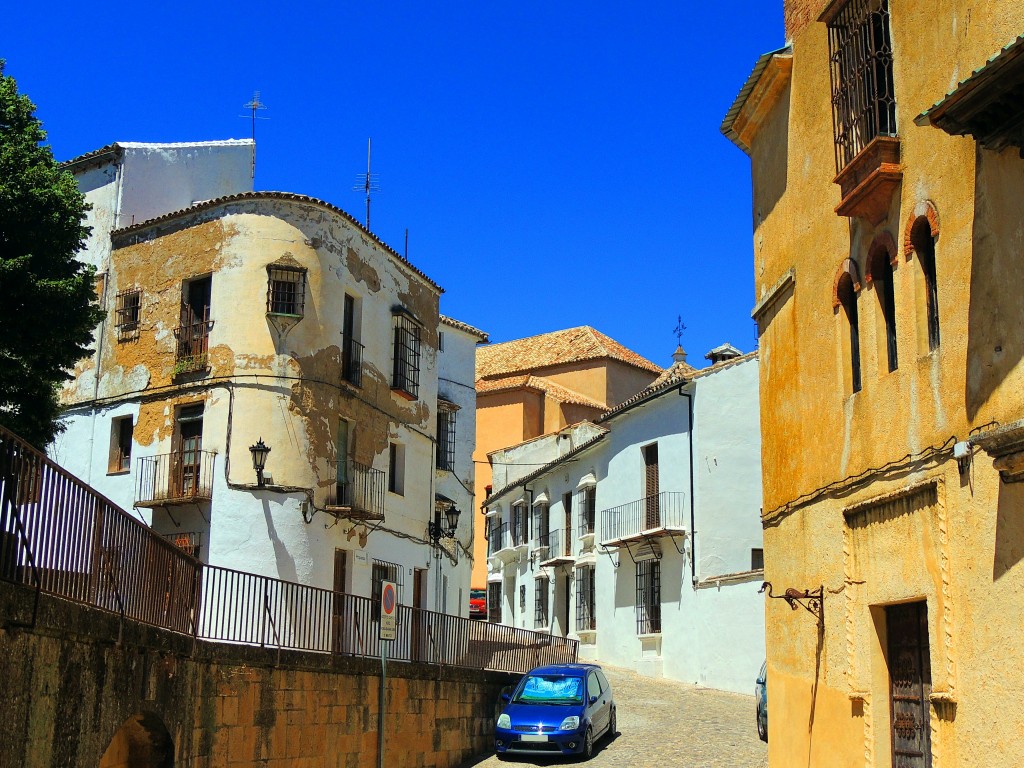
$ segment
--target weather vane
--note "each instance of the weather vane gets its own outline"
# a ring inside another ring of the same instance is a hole
[[[253,143],[251,177],[254,178],[255,172],[256,153],[255,146],[255,128],[257,119],[270,119],[265,117],[257,117],[257,110],[262,110],[268,107],[260,101],[260,91],[256,90],[251,101],[242,106],[245,108],[251,110],[251,120],[252,122],[251,135]],[[248,117],[244,115],[242,117]]]
[[[677,343],[681,348],[681,337],[686,328],[685,324],[682,323],[681,315],[677,315],[677,325],[673,331],[677,337]]]
[[[367,169],[366,174],[357,174],[357,184],[353,187],[353,191],[358,191],[365,192],[366,208],[366,229],[370,231],[370,220],[371,192],[380,192],[379,179],[379,175],[371,173],[371,139],[368,139],[367,162]]]

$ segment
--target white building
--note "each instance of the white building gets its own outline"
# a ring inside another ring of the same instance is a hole
[[[133,509],[155,530],[216,566],[372,597],[382,578],[399,582],[401,603],[467,616],[473,528],[474,345],[487,337],[480,330],[439,316],[440,287],[345,212],[323,201],[299,195],[251,190],[252,142],[228,141],[191,144],[115,144],[66,163],[90,201],[93,231],[82,258],[97,266],[98,291],[108,318],[97,328],[94,357],[80,362],[63,394],[67,429],[51,448],[53,458],[124,508]],[[453,537],[431,535],[436,512],[463,510]],[[251,447],[270,447],[262,479],[255,470]]]
[[[762,582],[761,477],[757,355],[743,355],[727,344],[708,354],[713,364],[700,372],[685,364],[685,354],[652,385],[596,420],[491,455],[497,484],[499,467],[513,473],[484,503],[489,521],[489,608],[490,620],[579,638],[582,655],[606,663],[723,690],[748,692],[764,657],[764,605],[758,590]],[[545,454],[541,468],[530,466]]]

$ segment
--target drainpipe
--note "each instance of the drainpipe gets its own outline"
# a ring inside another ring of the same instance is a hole
[[[695,523],[694,476],[694,442],[693,438],[694,420],[694,410],[692,394],[683,391],[686,383],[679,385],[678,394],[688,400],[689,479],[690,491],[689,495],[691,546],[690,558],[691,564],[691,586],[695,591],[697,587],[695,538],[696,539]]]

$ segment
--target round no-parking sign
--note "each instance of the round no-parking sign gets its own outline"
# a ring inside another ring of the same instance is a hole
[[[384,640],[395,640],[397,631],[397,598],[396,583],[388,581],[382,582],[380,613],[380,626],[379,639]]]

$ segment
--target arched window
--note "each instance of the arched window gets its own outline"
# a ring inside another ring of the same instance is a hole
[[[895,253],[890,253],[883,239],[872,244],[869,254],[869,272],[879,302],[879,306],[884,320],[888,369],[891,373],[898,368],[893,269],[891,260]]]
[[[857,301],[857,295],[852,277],[848,271],[840,276],[837,288],[837,297],[847,316],[850,338],[850,357],[852,390],[855,394],[861,390],[861,373],[859,339],[859,323]]]
[[[919,216],[912,225],[910,236],[912,246],[917,255],[924,277],[926,289],[926,312],[929,346],[929,350],[934,350],[938,348],[940,341],[935,255],[935,240],[933,234],[932,224],[926,216]]]

